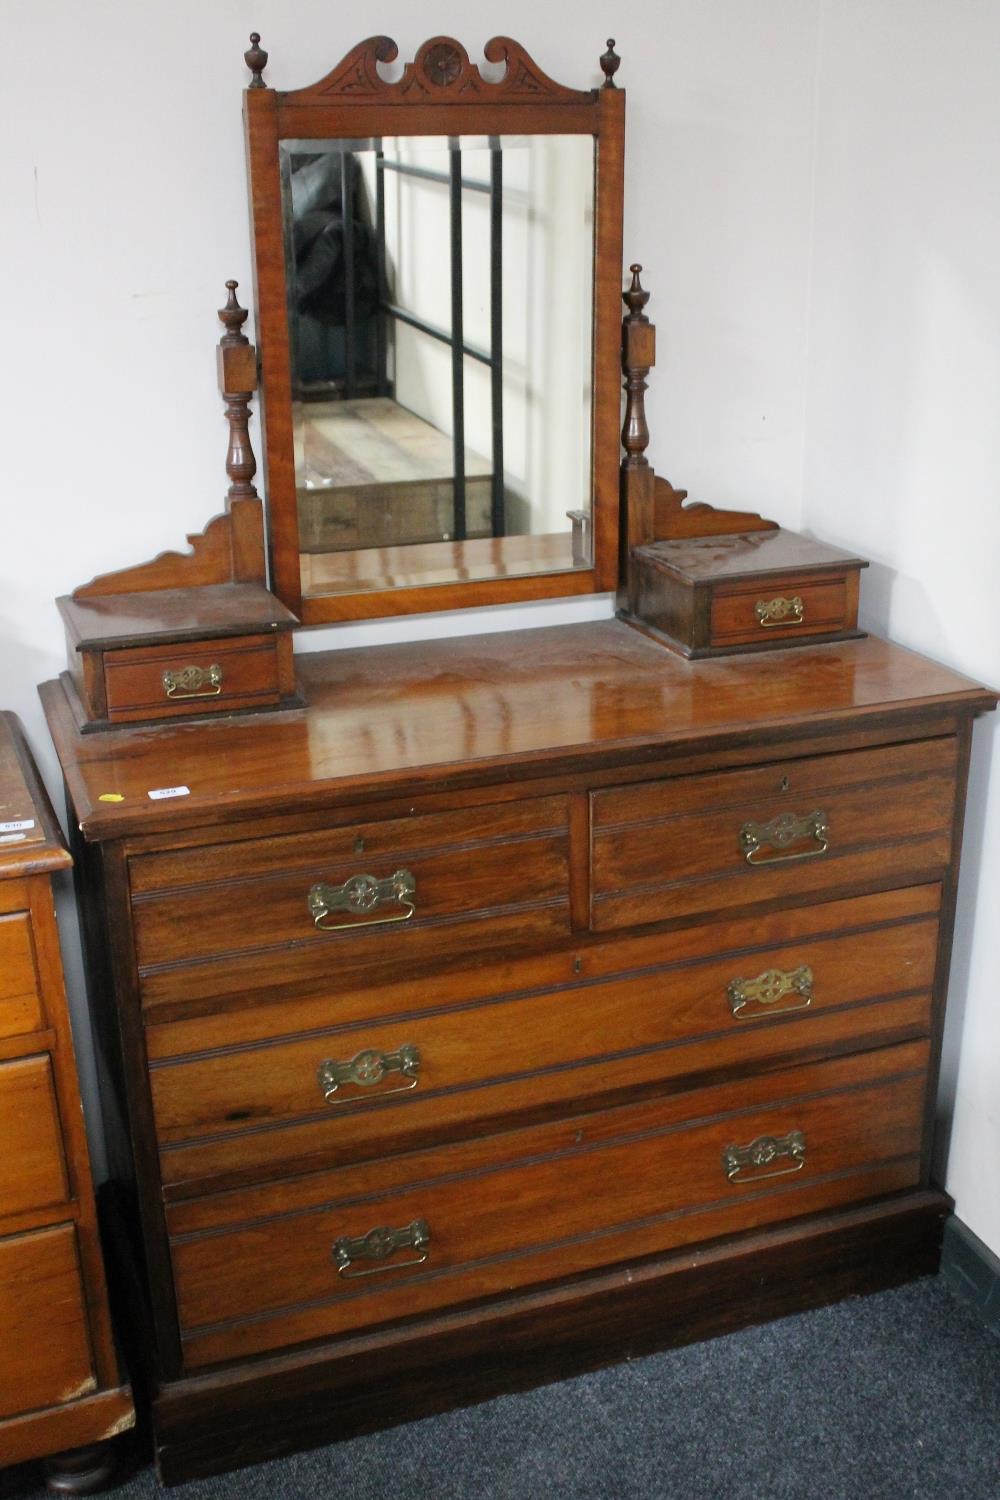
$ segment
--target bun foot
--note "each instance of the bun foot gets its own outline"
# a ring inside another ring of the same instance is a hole
[[[47,1489],[51,1494],[63,1496],[87,1495],[103,1489],[109,1482],[115,1469],[115,1456],[111,1442],[107,1441],[85,1447],[66,1451],[49,1457],[43,1462]]]

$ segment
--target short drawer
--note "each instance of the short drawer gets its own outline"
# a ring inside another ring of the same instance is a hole
[[[188,1368],[379,1324],[798,1215],[912,1185],[918,1180],[928,1045],[913,1043],[852,1058],[771,1073],[732,1087],[706,1089],[421,1153],[173,1207],[167,1212],[182,1333]]]
[[[840,631],[856,625],[857,573],[851,575],[854,597],[852,611],[848,596],[847,576],[822,576],[811,579],[791,577],[758,581],[751,585],[715,585],[712,596],[710,631],[710,645],[715,646],[761,643]]]
[[[44,1230],[0,1239],[0,1383],[0,1419],[80,1398],[96,1388],[75,1230],[69,1223]]]
[[[0,916],[0,1038],[14,1037],[42,1029],[45,1023],[37,976],[30,918],[25,911]]]
[[[743,770],[713,773],[592,793],[592,926],[600,931],[840,889],[934,878],[946,868],[951,854],[957,757],[956,740],[946,737],[911,744],[800,759]]]
[[[130,864],[136,949],[146,1006],[203,996],[253,991],[383,968],[398,972],[483,948],[534,944],[569,931],[567,808],[565,798],[554,797],[348,826],[137,857]]]
[[[68,1197],[62,1138],[50,1062],[48,1055],[35,1055],[0,1064],[0,1219],[30,1210],[64,1203]]]
[[[126,648],[107,652],[103,657],[108,720],[113,722],[174,717],[195,713],[230,712],[236,707],[276,705],[281,697],[279,650],[291,648],[288,639],[271,634],[217,639],[207,643]]]
[[[723,931],[705,930],[700,948],[713,957],[672,963],[666,948],[659,965],[519,996],[503,992],[513,976],[496,971],[497,995],[472,1007],[454,1006],[219,1050],[216,1025],[206,1027],[202,1054],[183,1050],[197,1030],[191,1023],[158,1027],[150,1076],[164,1184],[169,1187],[222,1175],[252,1181],[321,1155],[329,1165],[421,1146],[442,1135],[483,1132],[521,1113],[578,1107],[664,1081],[742,1070],[807,1051],[815,1056],[928,1034],[938,921],[929,916],[828,937],[806,936],[782,945],[718,956]],[[804,935],[822,926],[824,917],[804,910],[792,920]],[[868,902],[870,920],[885,914],[885,897]]]

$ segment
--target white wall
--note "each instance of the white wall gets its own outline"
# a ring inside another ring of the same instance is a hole
[[[606,36],[615,33],[628,100],[625,257],[643,261],[660,343],[648,401],[654,465],[697,498],[754,509],[864,551],[877,562],[864,582],[868,622],[999,685],[997,555],[998,246],[1000,213],[991,189],[998,130],[998,11],[979,0],[640,0],[631,6],[508,0],[501,22],[560,82],[595,84]],[[64,664],[60,626],[51,599],[95,573],[140,560],[198,530],[222,502],[226,432],[214,374],[215,315],[227,275],[251,286],[240,109],[248,31],[258,28],[273,57],[266,76],[277,88],[303,85],[364,33],[324,0],[95,0],[6,5],[4,89],[0,90],[0,191],[5,209],[0,300],[6,501],[0,613],[0,702],[20,712],[53,792],[59,783],[34,687]],[[970,1226],[1000,1251],[995,922],[1000,874],[996,805],[984,801],[993,724],[979,725],[955,974],[949,1067],[966,1021],[949,1183]],[[607,598],[348,627],[299,639],[299,649],[552,621],[610,611]],[[458,34],[474,54],[497,26],[497,9],[460,0],[383,0],[375,19],[408,58],[427,35]]]
[[[1000,156],[1000,8],[977,0],[823,0],[816,118],[816,179],[803,500],[803,527],[873,559],[862,593],[865,623],[994,687],[1000,687],[1000,221],[995,175]],[[994,715],[976,725],[942,1093],[942,1120],[954,1109],[953,1130],[940,1135],[957,1212],[996,1252],[1000,1249],[1000,1009],[996,1003],[1000,898],[1000,762]]]

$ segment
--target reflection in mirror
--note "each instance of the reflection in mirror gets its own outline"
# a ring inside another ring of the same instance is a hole
[[[422,137],[280,142],[301,568],[304,594],[326,594],[590,568],[594,141],[589,135],[527,137]]]

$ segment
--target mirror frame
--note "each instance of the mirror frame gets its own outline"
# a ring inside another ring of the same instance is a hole
[[[437,36],[424,43],[398,79],[386,80],[378,68],[396,60],[399,51],[392,39],[376,35],[357,45],[320,81],[286,93],[269,88],[261,77],[267,58],[255,33],[246,60],[254,76],[244,95],[255,292],[255,323],[261,370],[261,417],[272,587],[276,595],[306,626],[615,590],[619,574],[620,328],[623,197],[624,95],[612,78],[618,63],[611,44],[601,63],[606,79],[601,87],[583,91],[566,88],[549,79],[516,41],[495,37],[483,48],[488,63],[507,66],[498,81],[486,80],[457,40]],[[593,545],[591,568],[346,594],[303,597],[300,574],[298,510],[293,450],[292,393],[279,152],[279,140],[474,134],[478,135],[587,134],[595,139],[591,505]]]

